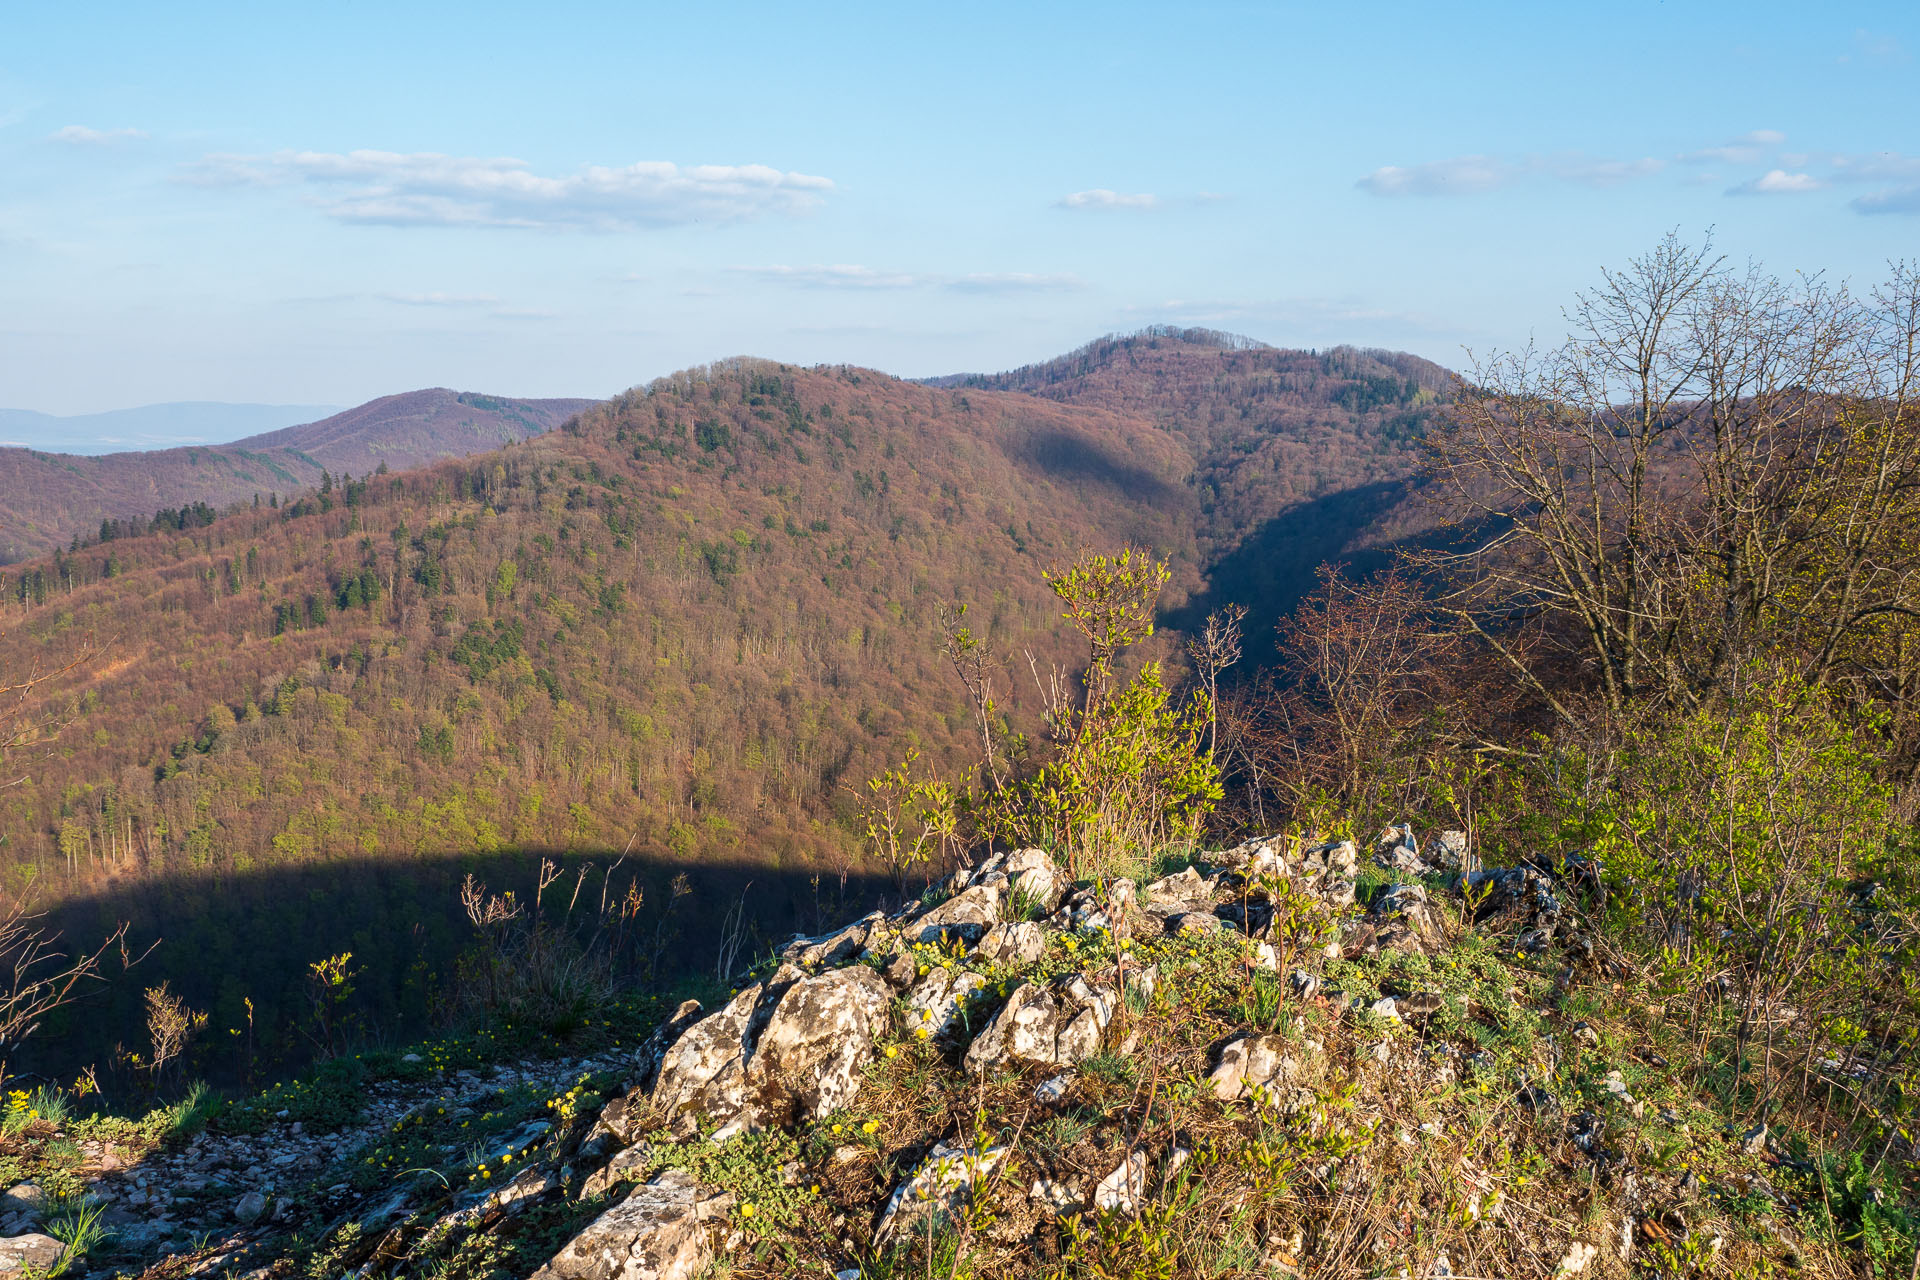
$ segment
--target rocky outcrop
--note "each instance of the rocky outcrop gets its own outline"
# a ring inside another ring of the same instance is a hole
[[[672,1169],[634,1191],[627,1199],[607,1210],[534,1273],[533,1280],[691,1280],[703,1272],[713,1256],[707,1222],[726,1210],[728,1200],[706,1194],[686,1173]]]
[[[1313,1045],[1296,1050],[1281,1036],[1269,1034],[1243,1036],[1223,1046],[1217,1063],[1208,1078],[1216,1097],[1224,1101],[1234,1101],[1274,1086],[1299,1084],[1317,1075],[1317,1063],[1312,1063]]]
[[[676,1137],[692,1136],[704,1121],[726,1133],[792,1123],[846,1106],[858,1091],[861,1069],[872,1059],[875,1038],[884,1026],[892,991],[870,967],[854,966],[808,976],[785,964],[768,981],[743,990],[721,1011],[692,1025],[664,1055],[653,1093],[654,1106]]]
[[[1005,1004],[967,1050],[963,1065],[977,1075],[1007,1064],[1058,1066],[1079,1063],[1099,1051],[1105,1032],[1119,1005],[1119,993],[1110,986],[1090,982],[1085,976],[1077,975],[1049,984],[1025,983],[1014,991]]]
[[[1003,902],[1003,885],[982,883],[962,890],[950,898],[913,919],[903,932],[909,942],[946,946],[958,941],[970,947],[980,941],[989,929],[1000,922]]]

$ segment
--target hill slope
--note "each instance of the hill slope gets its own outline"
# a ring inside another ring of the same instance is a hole
[[[274,493],[293,493],[315,486],[323,471],[370,472],[383,463],[396,470],[481,451],[550,430],[593,400],[517,400],[434,389],[384,397],[328,418],[220,445],[110,454],[92,457],[0,447],[0,563],[16,561],[97,533],[103,520],[147,519],[157,511],[200,503],[218,508]]]
[[[1368,542],[1420,534],[1426,523],[1404,510],[1405,485],[1415,466],[1414,445],[1453,394],[1454,375],[1436,364],[1405,353],[1338,347],[1319,352],[1274,348],[1239,336],[1198,329],[1152,328],[1136,334],[1103,338],[1056,359],[995,375],[954,375],[933,380],[935,386],[1019,392],[1068,404],[1103,409],[1148,420],[1182,443],[1193,464],[1186,481],[1196,502],[1196,553],[1206,565],[1207,589],[1177,621],[1189,625],[1228,600],[1249,604],[1248,655],[1256,664],[1270,656],[1274,624],[1311,588],[1318,564],[1360,553]]]

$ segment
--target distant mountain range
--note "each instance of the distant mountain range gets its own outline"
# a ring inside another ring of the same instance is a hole
[[[210,402],[174,402],[82,415],[56,415],[21,409],[0,409],[0,447],[21,447],[60,453],[90,455],[191,445],[213,445],[316,420],[341,412],[339,405],[275,405]]]
[[[160,510],[202,503],[218,508],[314,488],[324,472],[364,475],[384,464],[393,471],[483,452],[548,431],[596,401],[585,399],[523,400],[436,388],[384,397],[331,416],[215,445],[86,455],[21,448],[0,448],[0,563],[14,562],[97,534],[103,520],[145,519]],[[205,418],[208,433],[217,435],[249,415],[241,412]],[[268,413],[271,407],[214,405],[210,409]],[[183,413],[195,406],[152,406]],[[103,414],[88,420],[113,419],[120,415]]]

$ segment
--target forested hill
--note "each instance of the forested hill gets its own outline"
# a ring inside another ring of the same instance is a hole
[[[200,506],[215,509],[315,487],[324,471],[363,474],[380,468],[403,469],[480,452],[551,430],[594,400],[523,400],[433,389],[384,397],[324,419],[220,445],[85,456],[0,447],[0,565],[99,535],[103,521],[150,521],[157,511]]]
[[[1056,359],[993,375],[954,375],[932,380],[936,386],[1014,391],[1072,405],[1105,409],[1150,421],[1181,442],[1193,461],[1188,481],[1196,506],[1196,553],[1206,566],[1207,590],[1175,621],[1191,623],[1228,600],[1248,604],[1247,653],[1254,664],[1272,656],[1273,626],[1312,585],[1319,563],[1357,556],[1377,565],[1380,543],[1424,535],[1432,521],[1404,500],[1416,457],[1413,446],[1453,394],[1454,374],[1411,354],[1343,346],[1321,351],[1287,350],[1212,330],[1156,327],[1132,335],[1104,337]]]
[[[1407,466],[1401,440],[1361,447],[1415,396],[1373,404],[1371,383],[1307,356],[1322,403],[1301,432],[1227,410],[1209,427],[1184,394],[1154,415],[975,389],[939,389],[854,369],[801,370],[743,360],[661,381],[581,413],[562,430],[455,464],[381,475],[197,528],[120,539],[5,573],[0,670],[43,668],[91,636],[108,647],[89,678],[81,718],[26,783],[0,793],[0,856],[15,870],[84,879],[164,867],[234,870],[349,851],[380,856],[501,848],[640,848],[708,858],[845,857],[853,842],[835,817],[842,793],[917,743],[938,758],[964,733],[962,692],[938,656],[938,608],[969,601],[975,629],[1046,659],[1068,657],[1041,569],[1080,550],[1137,541],[1172,557],[1178,574],[1168,606],[1207,590],[1222,492],[1260,491],[1265,508],[1298,505]],[[1300,574],[1354,531],[1319,529],[1287,558]],[[1217,369],[1181,379],[1232,394]],[[1183,357],[1172,348],[1148,353],[1164,371]],[[1257,447],[1217,451],[1210,432]]]
[[[1453,375],[1444,368],[1410,354],[1341,346],[1320,352],[1274,348],[1246,338],[1209,330],[1160,327],[1125,336],[1108,336],[1055,359],[995,375],[954,375],[934,380],[934,385],[1019,392],[1065,403],[1106,409],[1147,419],[1181,438],[1195,460],[1194,482],[1204,518],[1201,534],[1222,554],[1281,512],[1304,500],[1407,475],[1411,459],[1407,445],[1422,433],[1433,414],[1452,393]]]
[[[81,717],[26,784],[0,792],[0,851],[17,874],[38,866],[49,883],[162,868],[245,870],[345,853],[405,856],[511,848],[635,849],[709,859],[762,860],[843,853],[852,842],[832,821],[838,786],[868,777],[915,741],[937,752],[962,732],[962,692],[943,668],[935,639],[938,606],[969,598],[976,627],[1064,659],[1041,567],[1081,549],[1135,540],[1178,555],[1187,588],[1196,585],[1188,459],[1177,440],[1134,418],[1014,396],[939,391],[851,369],[807,373],[744,361],[658,385],[581,414],[567,429],[463,462],[360,480],[276,510],[245,511],[201,528],[116,541],[7,571],[0,670],[46,666],[90,635],[109,646],[89,677]]]

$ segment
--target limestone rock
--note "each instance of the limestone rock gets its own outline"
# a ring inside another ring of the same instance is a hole
[[[867,946],[872,932],[884,923],[885,915],[876,911],[858,921],[830,933],[813,938],[798,936],[780,951],[781,960],[809,969],[840,964],[856,959]]]
[[[534,1274],[533,1280],[690,1280],[701,1273],[713,1256],[705,1221],[718,1210],[718,1202],[703,1196],[701,1188],[685,1172],[671,1169],[603,1213]]]
[[[860,965],[805,977],[784,966],[770,981],[742,991],[722,1010],[694,1024],[664,1056],[652,1097],[676,1137],[690,1137],[704,1118],[727,1132],[795,1122],[847,1106],[859,1090],[862,1069],[873,1055],[873,1038],[883,1028],[892,992],[875,971]]]
[[[1093,1206],[1097,1209],[1126,1214],[1132,1214],[1145,1197],[1148,1162],[1144,1152],[1134,1151],[1129,1153],[1119,1166],[1096,1184],[1092,1196]]]
[[[28,1266],[37,1273],[44,1274],[57,1264],[65,1251],[65,1245],[53,1237],[37,1233],[29,1233],[0,1239],[0,1271],[16,1271]]]
[[[1045,932],[1039,924],[1029,921],[999,923],[989,929],[975,949],[975,956],[990,964],[1022,964],[1036,962],[1044,955],[1046,948]]]
[[[1307,1066],[1293,1055],[1286,1040],[1276,1034],[1247,1035],[1222,1047],[1219,1061],[1208,1077],[1216,1096],[1224,1101],[1233,1101],[1250,1094],[1255,1087],[1295,1083],[1305,1079],[1309,1073]]]
[[[1444,931],[1429,902],[1425,888],[1417,884],[1400,883],[1388,887],[1377,893],[1369,905],[1369,913],[1373,920],[1378,944],[1381,948],[1430,952],[1444,943]]]
[[[784,994],[759,1037],[746,1072],[759,1091],[755,1103],[759,1122],[783,1124],[841,1109],[851,1102],[861,1084],[861,1070],[872,1057],[874,1036],[883,1028],[891,995],[884,982],[871,969],[859,967],[828,972],[796,983]]]
[[[1167,932],[1179,936],[1211,934],[1220,932],[1224,926],[1219,918],[1210,912],[1202,911],[1187,911],[1166,917],[1165,925]]]
[[[980,885],[964,890],[914,918],[906,927],[905,934],[910,942],[939,944],[958,938],[970,946],[980,941],[990,927],[1000,922],[1002,899],[1001,890],[995,886]]]
[[[986,986],[986,980],[978,974],[967,971],[935,967],[908,995],[907,1030],[909,1035],[951,1043],[965,1039],[969,1030],[967,1016],[975,994]]]
[[[265,1214],[267,1207],[267,1199],[259,1190],[246,1192],[236,1203],[233,1212],[235,1220],[242,1225],[250,1226],[256,1222]]]
[[[668,1020],[656,1028],[636,1052],[637,1084],[642,1090],[650,1088],[657,1079],[667,1052],[700,1017],[703,1011],[700,1001],[691,999],[682,1003]]]
[[[1594,1245],[1575,1240],[1559,1261],[1553,1274],[1557,1277],[1565,1277],[1577,1275],[1583,1272],[1598,1254],[1598,1250]]]
[[[1215,886],[1191,866],[1183,870],[1152,882],[1143,890],[1147,905],[1176,904],[1184,906],[1210,900]]]
[[[629,1176],[645,1169],[652,1157],[651,1147],[643,1143],[618,1151],[606,1165],[589,1176],[583,1186],[582,1197],[589,1198],[603,1194],[622,1182],[629,1180]]]
[[[1008,1062],[1044,1065],[1073,1065],[1098,1052],[1103,1034],[1118,1008],[1117,993],[1107,986],[1090,984],[1084,977],[1077,976],[1048,985],[1029,983],[1017,988],[994,1018],[975,1039],[964,1060],[967,1070],[979,1075],[994,1067]]]
[[[1039,849],[1024,849],[1007,855],[1002,867],[1010,880],[1009,902],[1015,894],[1023,896],[1048,913],[1057,908],[1067,886],[1064,875],[1047,852]]]

